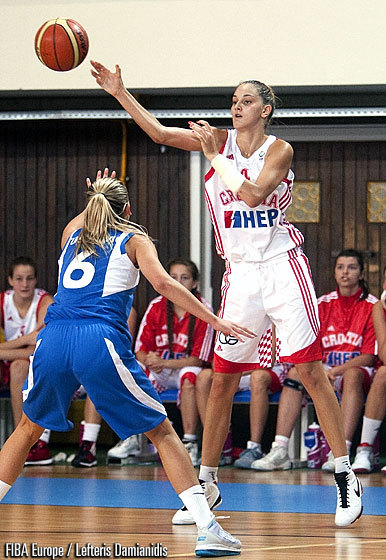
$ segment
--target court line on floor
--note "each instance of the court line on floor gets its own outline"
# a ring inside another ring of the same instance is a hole
[[[329,548],[338,546],[340,543],[333,542],[333,543],[304,544],[294,545],[271,546],[269,547],[254,547],[256,548],[243,547],[241,553],[253,552],[263,552],[279,550],[298,549],[309,549],[314,548],[329,547]],[[382,539],[363,541],[356,537],[355,540],[361,545],[379,543],[386,543],[386,539]],[[168,558],[183,558],[196,557],[195,553],[189,554],[179,554],[168,554]],[[346,537],[348,541],[353,537]]]

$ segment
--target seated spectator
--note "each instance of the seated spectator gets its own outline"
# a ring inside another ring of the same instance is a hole
[[[4,335],[4,342],[0,343],[0,358],[3,362],[2,372],[4,385],[9,383],[14,426],[18,425],[22,415],[22,389],[28,373],[30,356],[34,350],[37,334],[44,325],[44,320],[47,308],[53,302],[53,298],[46,291],[36,287],[37,281],[37,271],[35,263],[28,257],[21,256],[14,259],[9,267],[8,282],[11,289],[0,293],[0,320]],[[32,448],[27,458],[26,465],[44,465],[51,464],[52,460],[48,445],[51,430],[45,430],[39,440]]]
[[[141,322],[135,346],[136,357],[143,366],[156,390],[160,393],[167,389],[174,388],[179,389],[178,398],[178,403],[181,413],[183,428],[183,442],[195,466],[199,464],[197,435],[196,431],[199,417],[195,391],[196,378],[200,371],[212,360],[213,346],[213,330],[211,326],[199,319],[192,316],[183,309],[172,303],[163,296],[159,296],[151,301]],[[194,262],[184,259],[177,259],[170,262],[167,266],[168,273],[189,290],[210,309],[209,304],[201,297],[197,290],[199,276],[199,272]]]
[[[374,458],[373,445],[377,436],[386,413],[386,266],[383,271],[383,292],[381,296],[381,300],[374,305],[372,311],[372,317],[378,345],[378,353],[379,363],[367,397],[363,421],[360,444],[357,448],[355,460],[352,466],[354,472],[361,473],[370,473],[374,468]],[[386,475],[386,466],[384,466],[381,471]]]
[[[348,451],[350,453],[351,442],[361,415],[365,396],[369,389],[374,372],[372,367],[376,351],[376,341],[371,317],[373,307],[377,300],[373,295],[369,294],[367,285],[363,278],[364,263],[361,254],[355,250],[349,249],[341,252],[336,259],[334,269],[337,290],[318,298],[318,305],[321,328],[320,333],[323,355],[322,360],[330,378],[340,396],[344,429]],[[280,398],[275,440],[268,455],[253,462],[251,468],[258,470],[283,470],[291,468],[288,452],[288,441],[300,411],[302,400],[302,386],[295,368],[291,368]],[[331,451],[327,460],[322,466],[323,470],[334,471],[334,459]]]

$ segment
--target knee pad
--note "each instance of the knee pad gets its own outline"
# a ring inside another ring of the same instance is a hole
[[[291,378],[286,378],[283,383],[283,386],[287,387],[296,391],[302,391],[303,389],[303,384],[298,381]]]

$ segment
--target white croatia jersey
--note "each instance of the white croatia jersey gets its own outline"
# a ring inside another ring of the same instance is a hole
[[[36,328],[39,308],[41,301],[48,293],[42,289],[36,288],[34,291],[34,295],[31,304],[25,317],[20,317],[18,310],[14,302],[14,290],[8,290],[1,293],[2,327],[4,331],[4,337],[6,341],[14,340],[20,337],[30,333]]]
[[[287,221],[285,217],[285,212],[292,200],[292,190],[294,175],[291,169],[277,187],[259,206],[251,208],[228,188],[222,181],[216,171],[212,167],[205,177],[205,196],[214,230],[216,248],[219,255],[230,262],[260,262],[267,261],[303,244],[304,238],[300,231]],[[255,151],[249,159],[243,157],[237,144],[237,131],[233,129],[228,130],[227,140],[220,151],[235,167],[237,171],[254,183],[263,168],[268,149],[276,139],[274,135],[269,136],[260,148]]]
[[[106,251],[96,246],[97,256],[82,252],[75,255],[76,244],[80,230],[71,235],[66,243],[59,260],[59,275],[57,292],[54,297],[54,303],[49,307],[46,317],[46,323],[52,320],[89,320],[95,322],[101,321],[111,324],[120,330],[128,333],[127,319],[132,305],[134,291],[139,281],[140,274],[126,253],[125,244],[132,237],[133,233],[125,233],[118,231],[111,231],[111,247],[106,246]]]

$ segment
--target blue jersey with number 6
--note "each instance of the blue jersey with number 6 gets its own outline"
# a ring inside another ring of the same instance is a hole
[[[107,322],[120,330],[128,333],[127,320],[132,304],[134,291],[139,281],[139,271],[133,264],[126,253],[125,244],[132,237],[133,233],[124,233],[117,231],[110,231],[112,247],[106,247],[106,251],[97,246],[98,257],[80,251],[75,255],[76,244],[80,230],[71,235],[66,243],[59,260],[59,276],[57,292],[54,297],[55,302],[49,307],[46,316],[45,323],[54,320],[68,320],[84,319]]]

